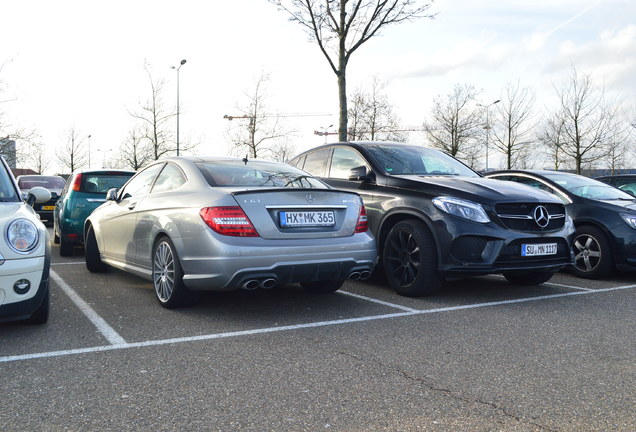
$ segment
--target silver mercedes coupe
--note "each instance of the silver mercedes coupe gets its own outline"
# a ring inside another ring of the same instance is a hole
[[[373,272],[377,256],[375,239],[368,230],[366,212],[360,197],[354,193],[334,189],[304,172],[285,164],[265,161],[230,158],[176,157],[158,161],[140,171],[118,190],[110,189],[107,200],[87,218],[84,228],[86,268],[92,272],[104,272],[111,266],[151,280],[160,304],[168,308],[184,305],[191,299],[194,291],[268,288],[294,282],[311,292],[332,292],[338,290],[346,279],[365,279]]]

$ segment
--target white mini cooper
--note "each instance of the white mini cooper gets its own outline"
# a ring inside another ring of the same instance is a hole
[[[41,324],[48,320],[49,310],[49,283],[50,251],[49,234],[32,207],[33,203],[47,202],[51,196],[49,190],[39,187],[31,189],[26,203],[22,200],[18,186],[5,160],[0,157],[0,322],[5,321],[23,320],[28,323]]]

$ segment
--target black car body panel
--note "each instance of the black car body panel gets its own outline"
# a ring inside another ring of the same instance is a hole
[[[369,150],[369,146],[405,146],[397,143],[356,143],[352,142],[326,145],[306,152],[293,159],[290,163],[310,173],[336,188],[355,191],[363,197],[371,230],[378,240],[378,247],[382,248],[393,225],[404,219],[416,219],[426,224],[436,242],[438,270],[446,275],[459,274],[485,274],[524,270],[557,270],[572,263],[570,244],[573,228],[562,203],[552,195],[522,185],[508,184],[482,177],[465,166],[461,173],[469,175],[435,175],[393,174],[380,164]],[[452,197],[480,204],[490,219],[487,223],[476,222],[452,215],[441,210],[432,202],[436,197]],[[520,217],[523,212],[529,219],[540,204],[554,213],[563,215],[559,222],[542,228],[535,224],[515,225],[510,212]],[[364,174],[358,177],[343,178],[342,170],[348,166],[343,157],[338,161],[340,173],[334,175],[335,159],[332,151],[337,148],[345,148],[355,151],[350,160],[354,164],[363,160],[366,169],[351,171]],[[555,243],[559,246],[557,254],[546,256],[522,257],[520,253],[521,244]],[[326,158],[324,172],[314,169],[308,161],[314,151]]]
[[[585,226],[592,226],[602,231],[610,241],[614,264],[618,270],[636,270],[636,230],[628,225],[621,215],[633,215],[636,219],[636,198],[618,191],[614,199],[597,199],[578,195],[563,187],[563,182],[554,181],[557,175],[566,179],[578,175],[560,172],[537,170],[512,170],[508,171],[494,171],[487,175],[503,180],[524,181],[528,179],[539,182],[545,187],[553,188],[555,195],[560,197],[564,202],[577,230]],[[585,179],[590,182],[594,179]]]

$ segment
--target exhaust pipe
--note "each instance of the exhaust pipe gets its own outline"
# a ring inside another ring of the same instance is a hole
[[[244,283],[242,287],[245,289],[249,290],[253,290],[259,287],[260,285],[259,281],[257,280],[249,280],[245,282]]]
[[[350,272],[349,279],[353,280],[357,280],[360,279],[361,275],[360,272],[355,271],[351,273]]]
[[[277,281],[277,280],[273,278],[269,278],[264,280],[260,283],[260,286],[265,289],[270,289],[274,287],[276,285]]]
[[[367,270],[360,272],[360,280],[364,280],[368,279],[371,275],[371,272]]]

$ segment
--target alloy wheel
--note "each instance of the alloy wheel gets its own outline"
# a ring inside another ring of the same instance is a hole
[[[156,247],[153,263],[153,281],[157,297],[158,297],[161,302],[167,302],[172,297],[175,285],[175,264],[173,251],[169,244],[163,241]]]

